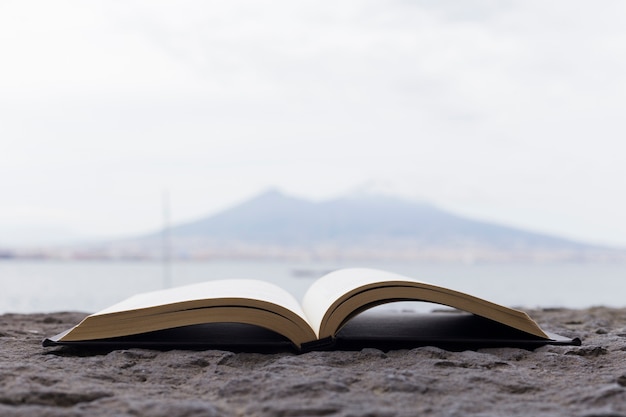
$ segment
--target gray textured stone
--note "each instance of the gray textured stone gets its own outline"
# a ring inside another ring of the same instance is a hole
[[[528,312],[547,330],[570,336],[583,335],[583,347],[546,346],[530,351],[513,348],[496,348],[457,352],[428,347],[384,352],[374,349],[351,352],[276,353],[272,354],[236,353],[213,350],[200,351],[131,349],[112,351],[79,351],[40,347],[41,338],[63,330],[79,321],[84,315],[77,313],[39,314],[25,315],[7,314],[0,317],[0,415],[9,417],[30,416],[203,416],[404,416],[424,415],[435,416],[626,416],[626,350],[625,345],[626,309],[598,308],[582,310],[551,309]]]

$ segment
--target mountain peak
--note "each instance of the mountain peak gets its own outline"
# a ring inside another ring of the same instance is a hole
[[[264,191],[260,193],[236,207],[234,209],[241,206],[245,206],[261,204],[261,205],[268,206],[276,205],[277,207],[290,202],[305,202],[307,201],[290,195],[277,188],[269,188]]]
[[[311,247],[322,245],[347,245],[354,247],[373,245],[387,245],[392,241],[400,247],[516,247],[574,247],[576,243],[554,237],[537,234],[509,227],[466,219],[447,212],[427,203],[407,200],[389,193],[371,193],[378,187],[369,187],[345,197],[327,201],[315,202],[290,196],[274,188],[268,190],[245,202],[213,216],[172,228],[173,237],[193,237],[209,239],[216,242],[238,242],[245,244],[275,245],[292,248],[300,246]]]
[[[286,194],[279,189],[275,187],[273,187],[265,190],[256,195],[256,196],[252,198],[252,200],[263,199],[278,198],[282,198],[286,197]]]
[[[347,192],[343,198],[354,199],[365,199],[369,200],[373,199],[384,200],[393,200],[407,202],[411,202],[419,204],[428,205],[426,201],[420,198],[407,198],[395,182],[383,180],[370,180],[355,187]]]

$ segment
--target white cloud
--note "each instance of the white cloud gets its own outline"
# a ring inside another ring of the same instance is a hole
[[[267,186],[276,185],[301,195],[319,198],[334,195],[373,178],[391,179],[407,195],[423,197],[465,213],[582,238],[625,244],[626,229],[619,213],[626,210],[621,113],[625,101],[626,33],[621,22],[625,6],[618,1],[591,5],[585,2],[365,2],[315,3],[231,1],[133,2],[2,2],[0,3],[0,144],[0,176],[11,180],[0,183],[0,226],[49,218],[72,229],[122,235],[160,226],[160,190],[170,188],[175,222],[222,208]]]

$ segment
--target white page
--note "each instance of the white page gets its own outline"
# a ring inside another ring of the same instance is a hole
[[[335,301],[350,291],[362,286],[379,282],[392,281],[406,281],[423,282],[393,273],[379,270],[364,268],[351,268],[349,269],[343,269],[329,273],[316,281],[307,291],[304,296],[302,304],[302,308],[310,324],[318,336],[321,323],[324,316],[327,311]]]
[[[94,316],[152,307],[196,300],[227,298],[239,298],[259,300],[282,306],[292,311],[301,317],[305,318],[304,312],[296,299],[289,293],[283,289],[271,283],[259,280],[244,280],[231,279],[227,280],[218,280],[144,293],[136,295],[94,314]]]

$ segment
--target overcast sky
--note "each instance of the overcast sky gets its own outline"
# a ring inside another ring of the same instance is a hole
[[[249,1],[0,1],[0,245],[66,236],[127,236],[162,227],[162,194],[169,191],[172,223],[195,219],[222,210],[272,186],[308,199],[332,198],[372,182],[402,196],[427,200],[456,213],[588,241],[626,246],[626,24],[625,1],[343,1],[339,2]]]

